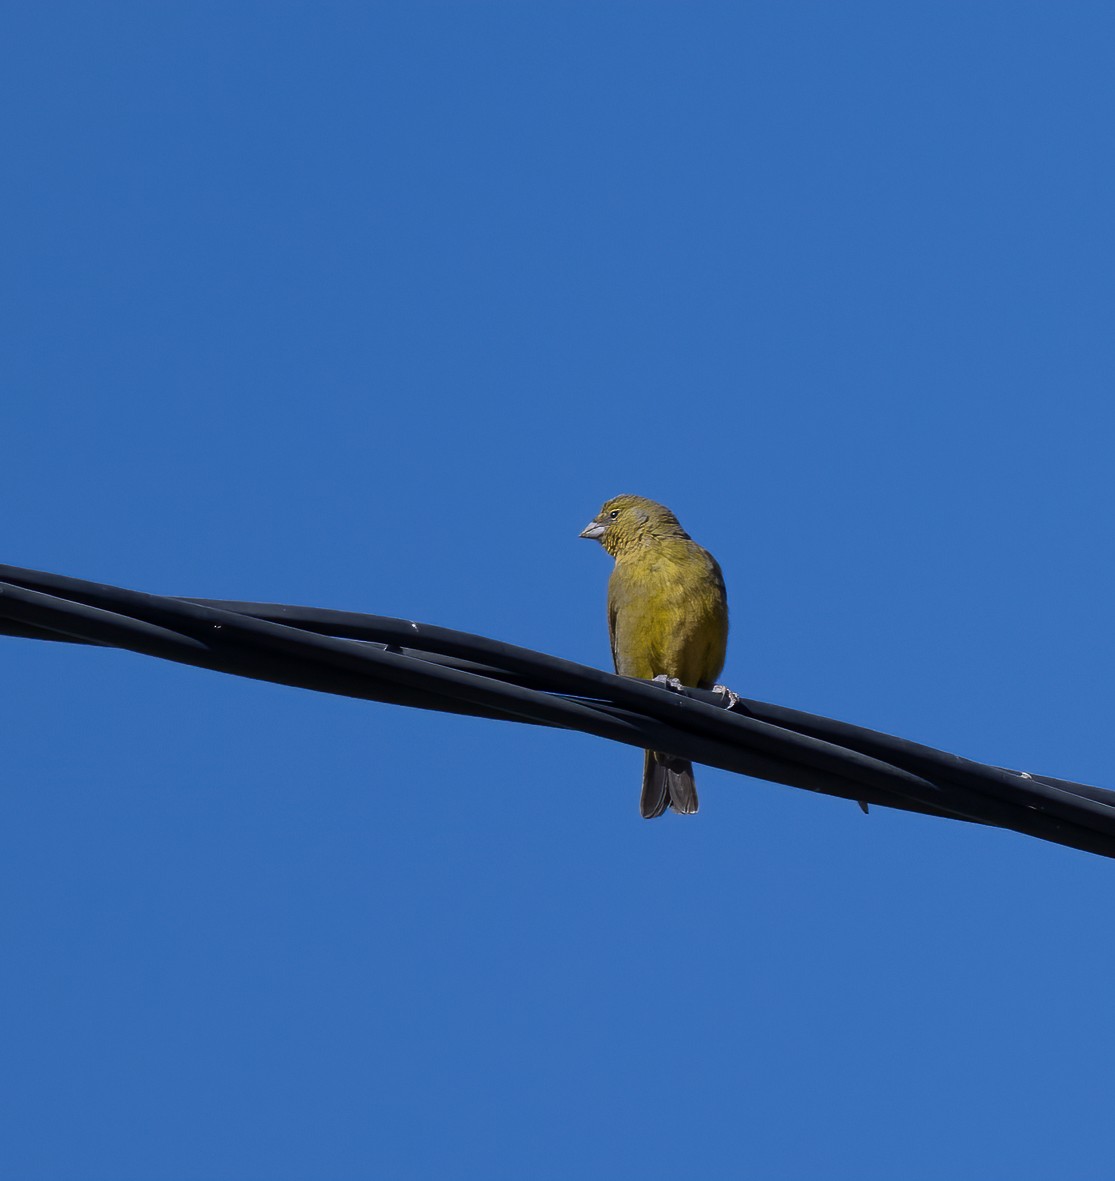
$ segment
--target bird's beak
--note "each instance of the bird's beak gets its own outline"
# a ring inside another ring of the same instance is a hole
[[[599,539],[605,531],[606,526],[598,521],[592,520],[579,535],[580,538],[591,539]]]

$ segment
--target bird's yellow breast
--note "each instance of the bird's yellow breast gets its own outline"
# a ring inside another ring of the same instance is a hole
[[[616,671],[622,675],[650,678],[662,674],[678,678],[684,685],[711,687],[724,665],[728,630],[727,598],[719,566],[709,553],[687,537],[636,546],[618,556],[609,583],[608,604],[609,624]]]

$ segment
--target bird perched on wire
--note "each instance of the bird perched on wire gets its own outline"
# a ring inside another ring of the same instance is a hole
[[[643,497],[622,494],[607,501],[579,537],[597,540],[616,562],[608,584],[608,624],[615,670],[620,675],[668,681],[673,684],[730,692],[714,683],[724,664],[728,632],[727,596],[721,569],[711,554],[691,539],[668,508]],[[680,813],[697,813],[698,803],[691,762],[675,756],[647,750],[645,754],[640,810],[644,818],[661,816],[668,805]]]

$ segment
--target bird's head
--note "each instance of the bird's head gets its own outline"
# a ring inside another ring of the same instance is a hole
[[[615,556],[623,550],[664,537],[687,537],[673,513],[663,505],[639,496],[624,494],[609,499],[596,516],[578,536],[584,538],[597,540],[610,555]]]

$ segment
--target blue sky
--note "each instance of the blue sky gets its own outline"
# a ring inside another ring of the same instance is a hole
[[[3,561],[160,593],[284,601],[397,615],[498,637],[606,668],[605,554],[575,536],[607,496],[629,490],[664,501],[723,564],[734,614],[725,680],[741,693],[889,731],[977,759],[1114,787],[1111,512],[1115,14],[1104,4],[101,4],[10,5],[0,20]],[[0,1176],[13,1179],[436,1178],[1089,1178],[1109,1175],[1113,864],[1009,833],[853,805],[699,767],[700,816],[639,820],[639,752],[590,737],[315,696],[116,652],[0,639],[7,682],[0,803]]]

